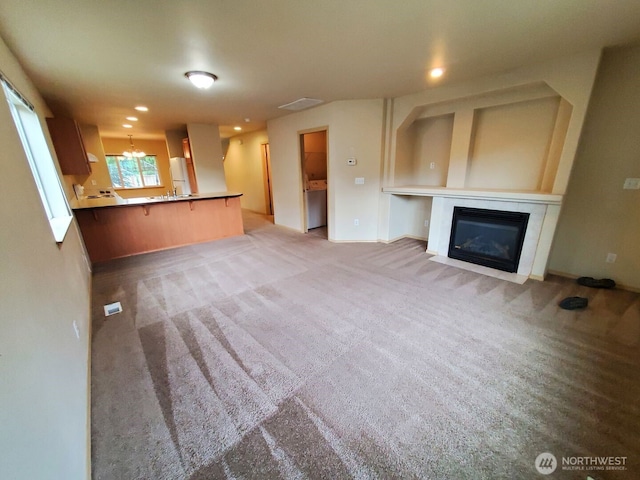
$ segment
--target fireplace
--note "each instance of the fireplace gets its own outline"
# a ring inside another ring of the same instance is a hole
[[[451,258],[473,263],[509,272],[517,272],[529,216],[529,213],[491,210],[463,207],[454,207],[448,255]]]

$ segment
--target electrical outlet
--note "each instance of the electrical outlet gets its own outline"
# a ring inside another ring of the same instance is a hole
[[[623,187],[623,189],[640,189],[640,178],[626,178]]]
[[[435,162],[431,162],[430,165],[430,169],[432,169],[432,170],[436,168],[436,164]]]
[[[103,306],[105,307],[104,308],[105,316],[106,316],[115,315],[113,314],[121,313],[123,310],[120,302],[114,302]]]
[[[354,219],[354,226],[359,226],[359,219]]]
[[[615,263],[615,262],[617,258],[617,254],[612,253],[608,253],[606,257],[606,263]]]
[[[425,220],[424,223],[424,227],[428,227],[429,225],[429,220]]]

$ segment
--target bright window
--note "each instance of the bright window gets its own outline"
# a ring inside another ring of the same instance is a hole
[[[160,186],[161,184],[155,155],[148,155],[141,157],[127,157],[120,155],[107,155],[106,160],[113,187],[118,188],[139,188]]]
[[[62,242],[73,218],[68,204],[50,151],[39,118],[30,102],[24,98],[6,78],[0,76],[3,91],[8,102],[11,113],[24,150],[46,214],[56,242]]]

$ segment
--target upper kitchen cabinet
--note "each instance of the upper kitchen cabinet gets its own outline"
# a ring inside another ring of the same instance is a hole
[[[69,175],[87,175],[91,174],[91,168],[78,123],[72,119],[62,117],[46,118],[52,140],[59,162],[62,174]]]

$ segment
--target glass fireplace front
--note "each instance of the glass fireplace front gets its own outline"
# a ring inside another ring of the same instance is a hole
[[[461,207],[454,207],[453,220],[448,253],[449,257],[509,272],[516,272],[520,258],[526,229],[529,217],[528,213],[500,211]]]

